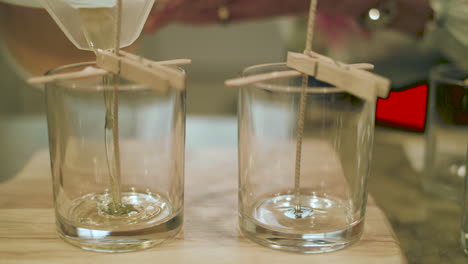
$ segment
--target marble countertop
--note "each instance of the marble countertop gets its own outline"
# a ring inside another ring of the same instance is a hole
[[[390,130],[381,128],[376,130],[374,153],[372,167],[372,175],[369,182],[370,192],[389,219],[408,260],[408,263],[441,264],[457,264],[468,263],[468,257],[462,252],[460,240],[461,214],[461,206],[456,202],[438,198],[423,191],[421,184],[424,179],[424,174],[417,169],[422,165],[423,153],[424,135]]]

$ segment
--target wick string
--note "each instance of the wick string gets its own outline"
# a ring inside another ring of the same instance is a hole
[[[121,205],[120,183],[121,171],[120,149],[120,145],[119,138],[120,140],[119,121],[119,88],[120,80],[121,62],[119,59],[118,68],[118,74],[114,76],[114,82],[113,111],[112,116],[113,114],[113,136],[114,154],[116,173],[117,174],[113,177],[117,177],[118,184],[112,188],[117,188],[118,198],[119,199],[115,205],[116,208]],[[122,18],[122,0],[118,0],[116,12],[117,12],[115,42],[115,53],[118,57],[120,53],[121,24]]]
[[[295,210],[298,217],[300,217],[301,213],[300,195],[300,179],[302,152],[302,148],[304,128],[306,107],[307,99],[308,75],[304,73],[302,80],[302,85],[300,103],[299,115],[298,117],[296,151],[295,176],[295,202],[296,206]],[[312,50],[312,46],[314,34],[315,20],[316,16],[317,4],[317,0],[311,0],[308,23],[307,31],[306,46],[304,54],[309,54]]]

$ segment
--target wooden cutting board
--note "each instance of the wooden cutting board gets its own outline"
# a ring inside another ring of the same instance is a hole
[[[112,254],[88,252],[69,245],[59,239],[55,232],[50,169],[48,152],[45,150],[34,155],[30,161],[20,173],[10,181],[0,184],[0,263],[42,263],[46,264],[57,263],[114,263],[169,263],[173,264],[186,263],[289,263],[293,264],[314,263],[398,264],[406,262],[398,243],[384,214],[370,198],[368,207],[365,232],[361,241],[346,249],[332,253],[313,255],[307,255],[283,252],[266,248],[249,241],[239,233],[237,222],[237,151],[233,148],[188,150],[186,166],[186,197],[184,231],[173,240],[151,249],[130,253]]]

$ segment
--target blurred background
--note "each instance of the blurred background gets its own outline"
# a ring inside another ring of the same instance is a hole
[[[223,83],[227,79],[237,77],[242,69],[250,65],[285,61],[287,51],[300,51],[304,48],[305,24],[305,16],[285,16],[281,17],[222,25],[218,23],[202,26],[171,24],[153,33],[143,33],[139,41],[130,48],[131,51],[154,60],[161,60],[177,58],[193,58],[193,64],[186,67],[188,74],[188,98],[187,105],[188,115],[207,116],[228,116],[235,117],[237,107],[237,89],[225,87]],[[0,166],[2,178],[14,175],[34,149],[47,146],[47,136],[44,110],[43,87],[34,87],[25,83],[25,79],[33,75],[41,75],[50,69],[67,64],[93,60],[93,53],[79,51],[69,42],[49,15],[42,9],[29,8],[0,3],[1,32],[0,37],[0,85],[2,93],[0,97],[0,138],[3,142],[1,151],[7,154],[11,151],[23,153],[7,163],[15,166]],[[370,62],[376,65],[375,72],[392,79],[394,91],[398,91],[427,84],[429,69],[435,65],[447,60],[435,50],[426,46],[422,40],[406,35],[395,30],[381,30],[371,33],[365,32],[353,21],[323,15],[317,19],[317,35],[315,41],[315,50],[346,62]],[[410,90],[410,96],[396,94],[393,101],[387,100],[380,108],[377,114],[380,123],[414,131],[425,131],[427,87],[423,86],[418,90]],[[21,135],[27,144],[17,144],[10,140],[12,135]],[[9,155],[1,155],[8,159]]]
[[[317,19],[317,35],[314,45],[316,51],[348,63],[368,62],[376,65],[375,72],[391,79],[392,83],[392,93],[388,99],[379,99],[376,116],[377,122],[376,152],[374,166],[381,177],[376,176],[370,183],[378,202],[386,212],[395,228],[404,249],[411,263],[466,263],[458,244],[459,237],[446,234],[459,227],[460,208],[453,202],[431,198],[422,191],[420,183],[423,174],[425,141],[427,135],[430,70],[438,65],[453,62],[454,58],[427,37],[411,36],[394,29],[384,27],[371,32],[364,29],[354,21],[323,15]],[[305,16],[298,15],[222,25],[218,24],[202,26],[171,24],[153,33],[146,33],[128,50],[154,60],[189,58],[193,60],[193,64],[184,68],[188,71],[187,112],[189,119],[187,127],[188,143],[195,146],[216,142],[220,144],[228,140],[232,146],[236,144],[236,133],[237,89],[224,87],[224,80],[238,76],[242,69],[250,65],[285,61],[287,51],[303,51],[305,31]],[[93,54],[76,50],[44,10],[18,7],[0,3],[0,160],[0,182],[5,182],[17,175],[35,152],[48,147],[46,116],[44,110],[43,88],[27,85],[25,79],[33,75],[40,75],[55,67],[71,63],[94,60]],[[467,61],[467,47],[462,47],[462,52],[455,54],[462,61]],[[438,244],[429,244],[431,230],[440,237]],[[468,101],[467,86],[456,102]],[[212,120],[209,135],[214,137],[207,138],[206,120]],[[464,120],[460,126],[464,135],[468,121]],[[451,262],[439,262],[443,256],[450,256]],[[385,191],[388,186],[392,187],[399,195]],[[424,212],[422,208],[435,206],[434,210]],[[434,258],[421,261],[422,256],[430,256]],[[466,22],[461,30],[467,32]],[[465,3],[462,11],[468,11]],[[462,113],[467,116],[468,108]]]

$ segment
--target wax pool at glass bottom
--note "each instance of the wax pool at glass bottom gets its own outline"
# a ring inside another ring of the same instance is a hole
[[[363,231],[364,223],[363,219],[353,220],[352,214],[350,208],[342,199],[324,194],[312,193],[302,193],[300,198],[301,210],[301,214],[294,214],[297,199],[294,196],[292,191],[277,194],[273,194],[262,199],[249,209],[241,212],[239,221],[242,233],[252,240],[262,245],[273,248],[282,250],[305,253],[322,253],[338,250],[350,245],[354,242],[358,241]]]
[[[106,192],[88,194],[72,201],[64,214],[57,213],[57,225],[59,234],[66,242],[83,249],[101,252],[125,252],[148,248],[161,243],[175,236],[181,230],[183,219],[183,211],[175,211],[169,201],[161,195],[152,193],[123,192],[121,200],[126,211],[117,215],[111,213],[112,199],[110,194]]]

